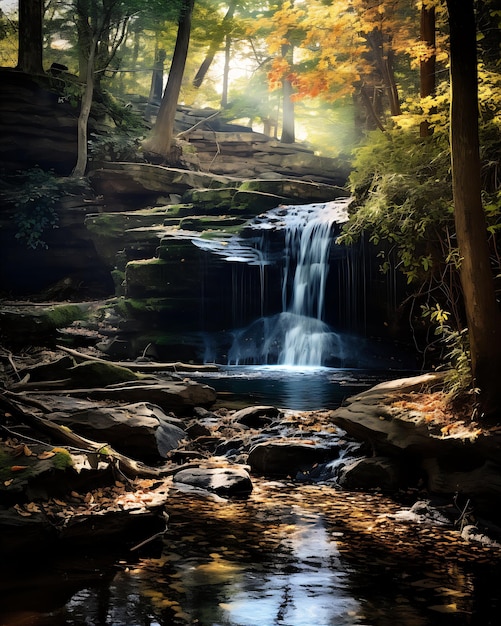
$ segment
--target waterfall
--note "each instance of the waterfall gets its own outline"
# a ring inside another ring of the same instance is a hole
[[[279,357],[279,364],[311,366],[322,365],[333,338],[329,328],[322,322],[324,311],[325,290],[329,264],[329,255],[332,239],[332,226],[338,218],[338,211],[331,211],[329,205],[311,205],[292,212],[286,222],[284,278],[282,288],[283,313],[286,320],[283,347]]]
[[[287,366],[320,366],[334,354],[338,359],[343,348],[340,337],[324,322],[325,293],[334,224],[346,221],[347,209],[350,199],[345,198],[331,202],[306,205],[279,207],[259,218],[250,228],[263,229],[284,230],[284,249],[280,259],[283,264],[282,293],[282,313],[257,320],[248,327],[234,332],[234,339],[228,358],[230,364],[277,364]]]

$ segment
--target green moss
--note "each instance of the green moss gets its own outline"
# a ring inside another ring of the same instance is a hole
[[[55,306],[45,311],[44,313],[46,317],[48,325],[53,328],[59,328],[67,326],[76,320],[85,317],[82,310],[79,306],[70,304],[66,305],[61,305]]]
[[[52,464],[55,469],[60,470],[64,470],[68,468],[73,466],[73,460],[69,451],[64,448],[55,448],[51,451],[55,452],[55,456],[51,458]]]
[[[72,380],[75,385],[83,384],[84,386],[93,385],[104,386],[124,382],[137,380],[141,380],[145,377],[138,373],[133,372],[127,368],[115,365],[116,364],[94,361],[85,361],[68,370]]]
[[[168,205],[166,208],[168,217],[178,217],[187,215],[194,209],[193,204],[189,203],[182,204]]]

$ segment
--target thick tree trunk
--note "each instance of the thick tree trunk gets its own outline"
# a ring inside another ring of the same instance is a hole
[[[436,54],[435,50],[436,46],[435,25],[435,7],[427,6],[425,2],[422,2],[421,13],[420,38],[426,45],[430,55],[420,61],[420,97],[423,98],[434,94],[436,86]],[[420,137],[428,137],[431,133],[428,121],[423,121],[420,125]]]
[[[17,69],[32,74],[44,74],[42,61],[43,53],[43,40],[42,35],[43,13],[43,0],[19,0],[19,33],[18,38],[19,44]]]
[[[160,156],[169,163],[175,160],[172,154],[172,146],[175,116],[189,47],[194,0],[183,0],[176,42],[168,79],[152,135],[143,145],[144,152]]]
[[[401,114],[401,110],[397,86],[394,73],[393,62],[394,53],[391,46],[391,39],[387,43],[388,52],[385,54],[385,44],[381,30],[376,28],[365,36],[372,51],[375,64],[383,82],[385,93],[387,96],[391,115],[396,116]]]
[[[473,0],[447,0],[450,34],[450,51],[452,96],[451,105],[451,134],[452,176],[456,227],[459,250],[462,259],[461,270],[461,279],[468,325],[474,386],[478,388],[481,412],[487,417],[501,411],[501,314],[496,300],[487,239],[486,222],[481,200],[481,187],[478,124],[478,90],[474,4]]]

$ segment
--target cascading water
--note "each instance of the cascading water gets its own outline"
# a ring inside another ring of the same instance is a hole
[[[279,357],[279,364],[311,366],[322,365],[326,353],[333,339],[331,331],[323,322],[326,279],[329,269],[329,255],[332,238],[332,226],[339,217],[338,211],[332,211],[330,205],[311,205],[307,211],[302,210],[294,211],[286,223],[285,253],[286,257],[282,294],[283,309],[287,319],[283,347]]]
[[[265,226],[284,231],[284,240],[282,294],[282,312],[277,315],[257,320],[247,328],[235,332],[234,341],[229,353],[229,364],[276,364],[290,366],[321,366],[333,352],[339,358],[342,347],[340,337],[323,321],[326,283],[329,270],[329,259],[332,240],[332,229],[334,224],[346,221],[347,209],[350,199],[345,198],[331,202],[307,205],[280,207],[267,213],[264,219]],[[257,220],[251,228],[264,229],[263,220]],[[263,264],[270,263],[263,249],[261,256]]]

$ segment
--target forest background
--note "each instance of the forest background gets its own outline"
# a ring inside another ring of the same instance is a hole
[[[497,0],[436,1],[432,0],[322,0],[266,2],[239,0],[127,0],[22,0],[18,3],[0,1],[0,64],[37,75],[63,68],[64,97],[80,106],[80,151],[73,175],[84,176],[89,150],[133,148],[173,164],[180,151],[172,130],[177,105],[220,108],[223,116],[277,136],[284,144],[306,139],[320,154],[343,156],[351,161],[350,189],[355,201],[341,240],[346,244],[364,235],[378,248],[383,272],[398,267],[412,288],[409,317],[412,324],[430,329],[428,349],[440,342],[443,362],[451,365],[450,390],[473,393],[479,419],[490,420],[499,416],[501,405],[501,316],[499,310],[501,259],[498,241],[501,207],[499,160],[501,141],[500,27],[501,3]],[[168,71],[156,122],[150,132],[128,106],[133,95],[152,96],[152,71],[165,61]],[[112,138],[88,138],[86,123],[93,100],[105,98],[117,124]]]

